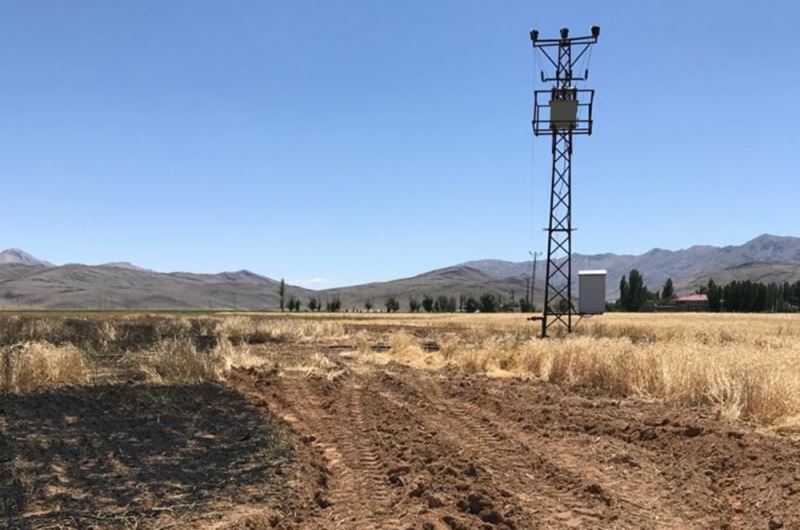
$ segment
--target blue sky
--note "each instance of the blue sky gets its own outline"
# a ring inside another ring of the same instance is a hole
[[[544,248],[549,169],[549,141],[530,134],[530,101],[536,75],[528,31],[535,25],[545,37],[568,25],[575,36],[598,24],[603,32],[592,56],[590,85],[597,89],[595,135],[576,139],[574,162],[574,251],[640,253],[653,247],[680,248],[696,244],[737,244],[764,232],[800,236],[798,161],[800,110],[797,28],[800,12],[798,2],[671,1],[667,2],[305,1],[136,0],[59,2],[6,0],[0,22],[0,173],[4,222],[0,226],[0,247],[19,247],[55,263],[129,261],[152,269],[208,272],[248,268],[259,273],[323,287],[405,276],[475,258],[526,259],[530,247]]]

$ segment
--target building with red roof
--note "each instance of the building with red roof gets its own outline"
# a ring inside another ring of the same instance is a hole
[[[704,294],[692,294],[680,297],[679,297],[674,300],[674,304],[679,311],[702,311],[708,309],[708,297]]]

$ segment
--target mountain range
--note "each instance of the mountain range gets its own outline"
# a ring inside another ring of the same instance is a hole
[[[98,265],[70,264],[59,266],[36,258],[18,248],[0,252],[0,308],[73,309],[273,309],[279,306],[278,281],[246,270],[208,274],[181,272],[161,273],[121,262]],[[607,253],[593,255],[573,254],[573,271],[588,269],[604,269],[608,271],[607,297],[611,300],[617,297],[619,279],[633,268],[640,270],[650,290],[658,289],[667,278],[672,278],[679,293],[692,292],[712,278],[718,283],[740,280],[793,282],[800,280],[800,238],[764,234],[741,245],[723,246],[695,246],[680,250],[654,249],[640,255],[622,255]],[[520,298],[524,296],[532,266],[532,261],[513,262],[489,259],[469,262],[427,272],[413,277],[324,290],[314,290],[287,285],[286,296],[299,298],[303,303],[313,297],[325,301],[338,296],[344,308],[362,308],[367,301],[380,308],[387,297],[394,296],[404,305],[409,297],[476,295],[489,292]],[[541,306],[545,265],[541,260],[538,264],[534,299]]]

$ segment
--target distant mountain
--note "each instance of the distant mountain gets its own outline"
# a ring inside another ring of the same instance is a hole
[[[40,260],[29,254],[28,253],[18,249],[8,249],[0,252],[0,264],[15,264],[29,266],[35,266],[46,267],[53,266],[52,264],[46,261]]]
[[[105,267],[112,267],[126,269],[131,270],[146,271],[153,272],[148,269],[142,268],[132,264],[128,262],[122,261],[124,262],[112,262],[99,265]]]
[[[693,278],[683,278],[677,284],[677,289],[690,292],[702,286],[707,285],[709,280],[713,279],[717,284],[723,285],[735,281],[742,281],[746,280],[763,283],[782,283],[786,282],[793,283],[800,281],[800,263],[774,262],[752,262],[703,274]]]
[[[641,255],[620,255],[608,253],[593,255],[573,254],[573,274],[584,269],[608,269],[608,298],[618,297],[618,281],[634,267],[642,273],[649,288],[653,290],[661,287],[669,276],[680,285],[688,286],[695,277],[709,274],[748,263],[800,263],[800,238],[775,236],[764,234],[744,244],[721,247],[709,246],[695,246],[685,249],[673,251],[655,248]],[[495,278],[530,274],[532,261],[512,262],[497,260],[483,260],[464,263],[463,265],[475,268]],[[540,259],[537,279],[545,274],[545,263]]]
[[[123,262],[93,266],[77,264],[57,266],[16,249],[0,252],[0,307],[139,309],[275,309],[279,306],[278,281],[246,270],[208,274],[185,272],[160,273]],[[680,250],[653,249],[641,255],[620,255],[609,253],[590,255],[574,254],[573,273],[586,269],[608,269],[607,299],[617,298],[619,278],[634,268],[640,269],[650,289],[659,289],[668,276],[673,278],[679,293],[692,291],[712,278],[718,283],[748,279],[756,281],[797,281],[800,277],[800,238],[774,236],[765,234],[743,244],[722,247],[696,246]],[[390,295],[397,298],[405,310],[409,297],[479,295],[489,292],[516,299],[524,297],[532,261],[512,262],[498,260],[480,260],[435,270],[407,278],[318,291],[287,285],[287,299],[294,295],[305,305],[312,296],[324,301],[339,296],[344,308],[362,308],[368,300],[378,309]],[[538,265],[534,301],[541,307],[545,264],[542,259]]]
[[[57,267],[46,267],[5,264],[0,266],[0,307],[18,307],[52,309],[272,309],[279,306],[278,281],[245,271],[218,274],[160,273],[136,267],[122,267],[115,265],[92,266],[73,264]],[[286,297],[294,296],[306,299],[310,291],[297,287],[287,286]]]

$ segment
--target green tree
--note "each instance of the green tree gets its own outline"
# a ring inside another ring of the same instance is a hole
[[[486,313],[492,313],[497,312],[501,305],[501,301],[499,300],[498,296],[493,293],[484,293],[480,298],[480,311]]]
[[[620,281],[619,289],[620,295],[617,304],[625,311],[629,303],[630,291],[626,275],[623,275]]]
[[[434,311],[442,313],[447,312],[454,312],[456,307],[451,307],[451,300],[445,295],[438,295],[434,303]],[[455,306],[455,300],[453,297],[453,306]]]
[[[430,296],[426,294],[426,295],[423,296],[422,305],[425,311],[428,312],[432,312],[434,309],[434,299]]]
[[[472,296],[468,296],[464,303],[464,311],[470,313],[474,313],[480,310],[481,308],[480,302]]]
[[[632,269],[629,274],[627,280],[624,275],[620,282],[620,297],[617,304],[625,311],[639,311],[648,299],[650,295],[644,283],[644,279],[640,272],[636,269]]]
[[[454,313],[457,309],[457,302],[456,297],[452,296],[448,298],[448,312]]]
[[[722,304],[723,289],[715,284],[714,279],[710,279],[705,289],[705,293],[708,299],[708,309],[711,311],[717,312],[721,310]]]
[[[386,301],[385,305],[387,312],[391,313],[400,311],[400,304],[395,297],[389,296]]]
[[[644,279],[640,272],[636,269],[632,269],[629,274],[630,305],[629,308],[630,311],[639,311],[646,301],[648,297],[647,290],[644,283]]]
[[[279,293],[280,299],[279,303],[280,309],[283,312],[285,308],[285,291],[286,293],[285,282],[283,278],[282,278],[279,285]]]
[[[664,284],[661,291],[661,298],[668,301],[675,297],[675,293],[672,279],[668,278]]]
[[[526,297],[520,298],[518,304],[521,312],[524,313],[530,312],[532,311],[532,307],[529,301],[527,295]]]
[[[419,311],[421,307],[421,305],[418,299],[414,297],[410,297],[408,301],[409,309],[410,312],[415,313]]]
[[[506,300],[501,297],[501,311],[506,312],[514,312],[518,306],[518,303],[513,297]],[[512,290],[511,294],[513,295],[514,293]]]
[[[654,292],[648,292],[647,295],[648,295],[648,299],[656,302],[660,300],[661,298],[661,293],[658,289]]]
[[[310,297],[307,303],[307,305],[308,309],[312,312],[316,310],[318,306],[317,305],[317,299],[314,297]]]
[[[371,301],[369,300],[367,300],[364,305],[366,311],[369,312],[373,309],[373,305]]]
[[[326,302],[326,311],[331,312],[338,312],[341,308],[341,302],[338,296],[334,296],[334,297]]]

